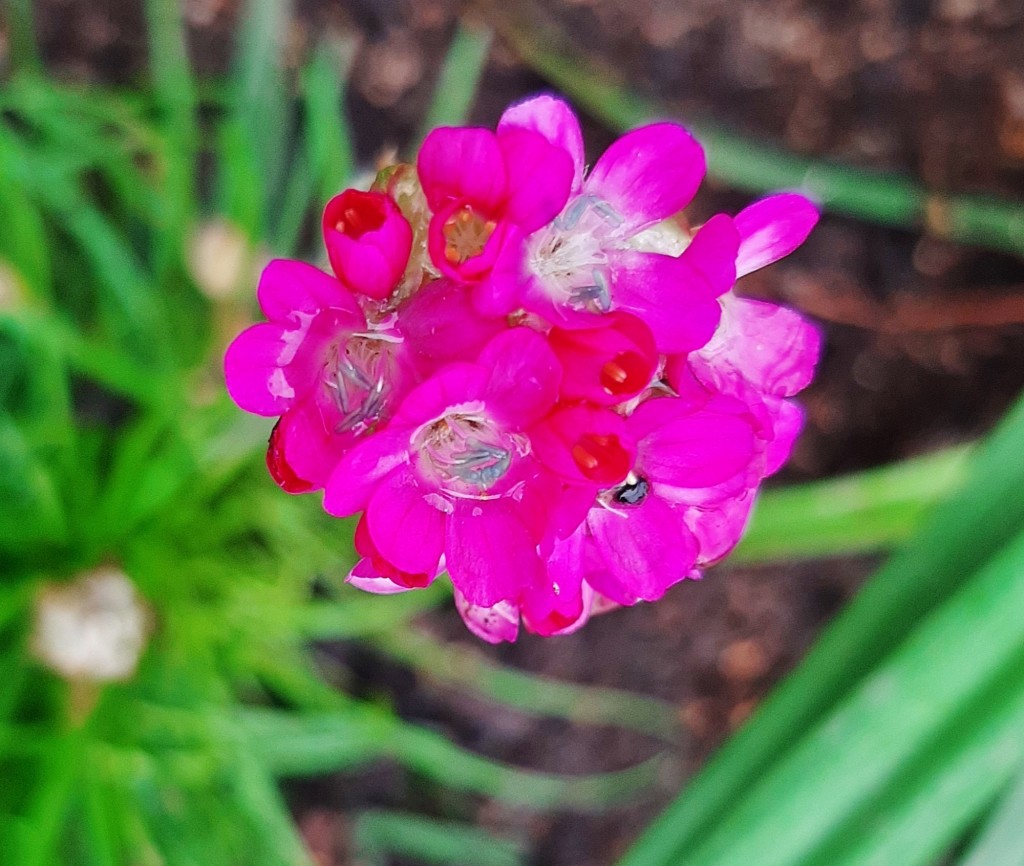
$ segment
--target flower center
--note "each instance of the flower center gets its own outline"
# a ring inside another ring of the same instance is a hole
[[[475,496],[488,491],[509,472],[514,455],[524,452],[524,443],[517,437],[501,430],[481,412],[470,411],[447,414],[421,428],[413,435],[412,448],[420,455],[419,468],[430,479],[450,493],[465,496]]]
[[[444,255],[449,264],[460,265],[481,254],[496,227],[496,221],[487,220],[466,204],[446,219],[442,229],[445,240]]]
[[[637,352],[623,351],[604,364],[600,373],[600,382],[603,389],[612,397],[621,397],[636,394],[648,384],[651,378],[651,364]]]
[[[630,455],[615,435],[587,433],[578,439],[571,449],[572,458],[581,472],[588,480],[600,484],[614,484],[622,480],[629,471],[631,463]]]
[[[334,428],[336,433],[350,432],[360,434],[371,430],[384,419],[396,374],[394,352],[397,343],[384,338],[366,335],[351,335],[345,343],[334,348],[324,368],[324,383],[341,416]]]
[[[348,190],[329,202],[325,218],[325,222],[339,232],[357,240],[366,233],[380,229],[386,221],[387,215],[386,206],[384,197],[376,193],[367,193],[355,190]]]
[[[529,266],[555,301],[577,310],[604,313],[611,310],[610,275],[607,250],[614,242],[617,229],[624,223],[623,217],[607,202],[593,195],[582,195],[571,201],[559,217],[535,235],[528,252]]]

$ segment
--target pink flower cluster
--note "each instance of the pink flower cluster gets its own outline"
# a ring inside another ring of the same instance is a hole
[[[326,205],[322,231],[333,275],[298,261],[275,260],[264,271],[257,294],[267,321],[242,332],[227,350],[225,368],[228,391],[243,410],[278,418],[266,458],[275,481],[289,493],[323,490],[324,508],[339,517],[361,514],[354,538],[360,559],[348,579],[357,587],[386,594],[426,586],[447,570],[461,615],[472,632],[491,642],[516,639],[520,622],[542,636],[572,632],[596,609],[658,599],[671,586],[723,557],[739,539],[760,482],[784,462],[802,423],[801,409],[789,399],[809,383],[819,351],[819,333],[792,311],[733,294],[735,279],[783,257],[801,244],[817,220],[817,210],[802,196],[782,193],[757,202],[733,218],[719,214],[692,233],[674,218],[692,199],[705,173],[703,150],[683,127],[656,123],[625,134],[586,172],[579,122],[563,100],[544,95],[508,108],[496,129],[438,128],[424,142],[416,164],[385,171],[371,192],[347,190]]]

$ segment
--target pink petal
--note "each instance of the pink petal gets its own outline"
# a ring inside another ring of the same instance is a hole
[[[578,120],[569,105],[563,100],[550,95],[540,95],[512,105],[503,113],[497,128],[499,135],[505,131],[514,128],[531,130],[540,134],[551,143],[568,154],[573,163],[573,176],[572,189],[577,192],[581,186],[585,161],[582,134]]]
[[[476,362],[485,345],[499,333],[507,329],[507,320],[503,317],[487,317],[480,315],[473,305],[471,290],[467,287],[445,279],[429,282],[400,306],[398,312],[398,327],[422,377],[428,376],[445,364],[454,361]]]
[[[445,514],[426,502],[423,488],[419,486],[411,472],[396,472],[380,484],[370,500],[366,511],[367,529],[373,543],[381,555],[398,570],[412,574],[435,574],[443,550],[445,531]]]
[[[723,298],[724,309],[721,327],[710,342],[699,352],[696,363],[706,362],[714,367],[731,367],[759,390],[777,396],[792,396],[810,383],[820,353],[821,337],[818,329],[793,310],[775,304],[728,295]]]
[[[531,425],[545,415],[556,403],[562,368],[544,336],[529,328],[517,327],[496,335],[480,354],[479,364],[490,371],[485,397],[495,416],[513,428],[522,429]]]
[[[260,323],[250,327],[237,336],[227,349],[224,359],[225,384],[232,399],[245,411],[264,416],[279,416],[291,406],[296,396],[296,389],[287,377],[284,367],[293,359],[297,348],[297,335],[291,330],[274,323]]]
[[[624,512],[619,512],[600,507],[593,509],[587,523],[608,570],[606,574],[588,574],[588,580],[597,591],[620,604],[629,605],[641,600],[652,601],[661,597],[669,586],[685,578],[694,563],[698,551],[696,540],[684,527],[681,516],[656,496],[650,496],[639,506],[623,506]]]
[[[771,196],[754,203],[739,213],[734,219],[740,238],[739,251],[736,264],[738,276],[742,276],[776,261],[789,254],[802,244],[816,224],[819,217],[818,209],[804,196],[790,193]]]
[[[649,430],[638,443],[638,466],[645,477],[652,481],[680,488],[698,488],[716,485],[729,479],[751,462],[755,453],[754,431],[748,420],[734,415],[706,411],[688,412],[682,402],[672,397],[648,401],[640,406],[627,422],[632,429],[642,426]]]
[[[453,583],[471,604],[488,608],[500,602],[518,598],[521,587],[540,578],[543,570],[534,539],[516,515],[514,505],[508,500],[469,500],[459,499],[448,519],[448,532],[445,550],[447,567]]]
[[[519,620],[519,609],[513,602],[501,601],[491,606],[482,606],[473,604],[466,599],[459,590],[455,588],[454,593],[455,606],[467,627],[472,633],[483,640],[493,644],[504,642],[514,642],[518,636]]]
[[[260,307],[269,320],[283,323],[293,319],[297,313],[311,316],[323,309],[330,307],[348,311],[354,319],[362,323],[356,327],[365,327],[365,320],[354,297],[337,279],[304,262],[281,259],[270,261],[261,274],[257,293]]]
[[[538,133],[520,129],[511,129],[498,135],[498,143],[504,157],[508,178],[509,196],[504,207],[504,215],[527,234],[549,223],[561,212],[568,198],[573,178],[573,163],[569,154],[550,143]]]
[[[429,205],[435,212],[454,201],[469,203],[476,209],[490,215],[504,202],[508,189],[504,160],[495,135],[490,130],[475,128],[443,128],[434,129],[427,137],[421,147],[417,161],[418,174]]]
[[[740,495],[728,498],[713,508],[693,507],[685,509],[684,518],[687,526],[698,540],[700,551],[696,564],[700,567],[705,567],[719,561],[733,549],[742,536],[755,500],[755,491],[749,490]]]
[[[620,483],[632,468],[635,457],[635,446],[622,416],[609,409],[582,404],[560,406],[528,431],[534,452],[539,460],[548,468],[571,484],[610,486]]]
[[[393,594],[410,591],[410,587],[400,585],[388,578],[378,575],[369,560],[364,558],[359,560],[346,578],[346,582],[363,591],[378,594]]]
[[[482,402],[490,373],[483,365],[460,362],[453,362],[411,390],[402,403],[394,419],[397,424],[410,427],[441,417],[452,407],[468,403]]]
[[[563,373],[561,388],[562,396],[571,400],[585,400],[600,405],[612,406],[636,396],[649,386],[658,365],[659,358],[652,332],[639,318],[624,312],[613,312],[600,317],[597,327],[573,330],[553,328],[547,338],[562,365]]]
[[[291,408],[281,419],[284,448],[284,458],[296,474],[312,483],[317,488],[324,487],[341,458],[356,444],[356,437],[350,432],[342,434],[335,432],[334,425],[341,418],[338,412],[328,412],[329,407],[322,406],[315,392]]]
[[[788,460],[796,440],[804,426],[804,411],[799,404],[791,400],[768,397],[765,401],[773,420],[773,438],[767,449],[766,456],[766,464],[764,472],[766,476],[775,473]]]
[[[678,212],[690,202],[705,174],[705,161],[702,147],[683,127],[672,123],[656,123],[629,132],[612,144],[593,168],[584,185],[584,191],[607,201],[623,218],[622,233],[629,236]]]
[[[649,327],[658,349],[664,353],[687,352],[703,346],[714,334],[721,315],[721,308],[709,291],[703,274],[691,266],[688,259],[633,251],[619,251],[612,254],[613,272],[612,295],[615,308],[636,316]]]
[[[410,431],[406,429],[385,429],[364,440],[345,456],[334,469],[326,485],[323,505],[327,512],[338,517],[350,516],[365,509],[372,495],[387,476],[407,465]]]
[[[680,257],[689,269],[691,282],[713,297],[719,297],[731,288],[736,278],[735,262],[739,243],[739,234],[732,219],[724,214],[718,214],[707,221],[696,233]]]

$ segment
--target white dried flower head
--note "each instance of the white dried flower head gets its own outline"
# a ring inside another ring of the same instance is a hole
[[[42,662],[67,679],[100,682],[126,679],[133,674],[149,633],[150,620],[149,611],[126,575],[114,567],[102,567],[83,574],[69,584],[50,584],[37,596],[32,647],[34,653]]]
[[[221,219],[211,219],[200,224],[194,231],[190,239],[188,251],[188,265],[192,277],[203,294],[215,301],[224,300],[233,296],[239,288],[250,280],[255,254],[244,232],[231,222]]]

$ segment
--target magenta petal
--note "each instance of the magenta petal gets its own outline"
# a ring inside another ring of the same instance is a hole
[[[778,396],[792,396],[811,382],[820,351],[821,339],[818,329],[793,310],[772,303],[726,296],[722,329],[700,354],[713,364],[724,363],[734,368],[759,390]]]
[[[625,220],[620,230],[627,236],[677,213],[689,203],[704,177],[705,159],[701,146],[683,127],[672,123],[657,123],[631,131],[614,142],[594,166],[584,185],[585,192],[606,200]]]
[[[652,601],[661,597],[669,586],[686,577],[697,556],[697,542],[683,524],[682,517],[656,496],[648,496],[641,506],[627,506],[620,512],[598,507],[593,510],[588,520],[591,533],[608,569],[607,575],[588,574],[588,579],[597,591],[620,604],[629,605],[641,600]]]
[[[381,556],[399,570],[408,573],[433,575],[437,570],[438,562],[443,551],[445,530],[445,514],[426,502],[423,491],[411,472],[396,472],[380,485],[370,500],[366,512],[367,528],[371,539]]]
[[[519,609],[513,602],[501,601],[491,606],[481,606],[473,604],[466,599],[459,590],[455,588],[454,593],[455,606],[468,629],[479,638],[493,644],[504,642],[514,642],[518,636],[519,620]]]
[[[248,412],[265,416],[282,415],[292,404],[296,395],[295,387],[288,380],[284,368],[294,357],[299,339],[295,333],[274,323],[260,323],[250,327],[237,336],[227,349],[224,359],[225,386],[235,403]]]
[[[459,362],[452,362],[428,379],[416,386],[404,399],[395,418],[396,422],[412,426],[441,417],[451,407],[482,400],[489,377],[489,371],[481,365]]]
[[[357,444],[356,434],[349,430],[339,432],[336,428],[342,417],[334,406],[326,404],[322,390],[311,394],[291,408],[281,419],[284,456],[287,463],[297,475],[319,488],[324,487],[334,469],[345,454]]]
[[[359,560],[350,572],[346,582],[363,591],[376,594],[393,594],[410,591],[410,587],[400,585],[388,578],[378,575],[368,559],[364,558]]]
[[[721,315],[721,307],[708,290],[704,274],[692,267],[687,259],[658,254],[632,251],[617,251],[611,255],[613,266],[613,301],[616,309],[633,314],[648,326],[660,351],[664,353],[688,352],[705,345],[714,333]]]
[[[743,210],[733,219],[740,238],[740,245],[736,264],[737,276],[742,276],[776,261],[789,254],[802,244],[818,221],[819,215],[817,208],[804,196],[790,193],[771,196],[754,203]]]
[[[372,495],[387,476],[408,463],[409,431],[386,429],[364,440],[344,457],[334,469],[326,485],[323,505],[327,512],[339,517],[349,516],[365,509]]]
[[[398,329],[403,335],[420,375],[426,377],[448,362],[457,361],[475,362],[487,342],[508,327],[505,317],[491,317],[480,315],[473,303],[473,291],[468,287],[443,278],[426,284],[398,308]]]
[[[491,371],[486,391],[486,399],[496,415],[512,426],[522,429],[536,422],[552,408],[557,398],[561,372],[561,366],[545,338],[537,332],[525,327],[518,327],[497,335],[480,354],[479,364]]]
[[[351,312],[353,319],[365,324],[365,320],[354,297],[338,280],[311,265],[297,261],[278,259],[270,262],[264,269],[261,275],[257,292],[260,307],[268,319],[284,323],[298,314],[310,316],[325,308],[332,307]]]
[[[490,130],[475,128],[443,128],[432,130],[421,147],[417,162],[418,174],[429,205],[434,212],[454,201],[465,202],[486,213],[494,212],[504,200],[508,189],[504,160],[495,135]]]
[[[528,234],[549,223],[561,212],[568,198],[573,179],[573,164],[570,156],[537,133],[520,129],[512,129],[498,135],[498,143],[503,153],[508,177],[509,196],[504,209],[504,215]]]
[[[669,419],[638,443],[638,463],[644,475],[653,481],[680,488],[701,488],[719,484],[735,476],[753,459],[755,451],[755,437],[751,425],[740,418],[709,412],[701,412]],[[659,400],[650,402],[666,405],[677,401],[671,400]]]
[[[687,508],[684,515],[686,524],[698,540],[700,551],[697,562],[697,567],[703,567],[713,564],[721,559],[733,549],[741,538],[755,500],[754,490],[749,490],[740,495],[729,498],[713,508]]]
[[[707,221],[697,232],[680,257],[689,270],[688,280],[713,297],[719,297],[731,288],[736,278],[735,262],[739,243],[739,234],[731,218],[723,214],[718,214]]]
[[[765,476],[770,475],[777,471],[789,457],[804,424],[804,412],[801,406],[794,401],[770,397],[765,397],[765,404],[771,414],[773,425],[773,437],[766,451]]]
[[[379,300],[389,296],[401,277],[407,264],[412,236],[408,223],[399,216],[399,220],[388,223],[378,232],[355,239],[338,232],[326,233],[326,242],[332,266],[341,281],[354,291]]]
[[[448,519],[448,533],[445,551],[447,567],[453,583],[471,604],[489,608],[502,601],[517,599],[521,587],[540,578],[543,570],[534,539],[517,516],[513,504],[507,500],[456,500],[454,510]]]
[[[550,95],[540,95],[511,106],[503,113],[497,128],[499,135],[509,129],[517,128],[531,130],[540,134],[549,142],[567,153],[573,164],[572,191],[578,191],[581,186],[585,161],[582,133],[578,120],[569,105],[563,100]]]

